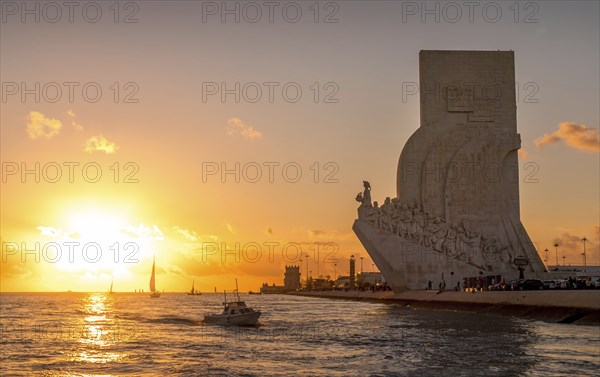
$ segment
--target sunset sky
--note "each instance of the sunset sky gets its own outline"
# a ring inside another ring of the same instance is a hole
[[[116,291],[147,290],[153,255],[156,259],[158,290],[187,291],[193,282],[203,291],[231,289],[237,276],[242,290],[256,290],[263,282],[282,284],[284,265],[301,263],[304,279],[307,253],[312,274],[334,274],[347,274],[349,255],[365,256],[364,269],[371,271],[372,262],[351,229],[358,204],[354,199],[364,180],[370,181],[374,201],[395,196],[397,160],[407,139],[419,126],[419,95],[404,95],[403,83],[417,83],[419,50],[514,50],[518,97],[518,131],[521,135],[520,169],[521,219],[543,258],[547,247],[553,266],[557,241],[560,264],[582,265],[583,237],[587,237],[587,264],[600,264],[600,148],[598,142],[600,90],[599,2],[536,2],[538,10],[521,3],[518,16],[505,2],[498,22],[487,21],[476,7],[472,23],[465,13],[455,22],[409,14],[405,4],[385,1],[321,3],[318,16],[309,2],[297,2],[303,14],[297,22],[288,22],[277,7],[270,23],[266,7],[258,22],[225,18],[199,2],[122,2],[118,14],[102,2],[102,17],[95,23],[86,21],[78,7],[70,23],[65,8],[59,22],[47,22],[57,13],[49,8],[39,21],[3,5],[0,38],[2,188],[0,197],[2,250],[1,291],[105,291],[113,278]],[[84,260],[81,247],[94,243],[102,249],[100,261]],[[34,250],[36,241],[48,254],[35,262],[35,252],[24,256],[23,245]],[[239,103],[231,93],[221,100],[221,82],[230,90],[240,83]],[[232,171],[239,162],[240,181],[232,174],[220,177],[222,166]],[[21,176],[23,167],[34,171],[36,162],[40,164],[39,184],[34,173]],[[71,263],[66,244],[77,241]],[[60,245],[63,256],[54,262],[55,246]],[[256,99],[256,87],[262,88],[262,98]],[[98,166],[103,174],[94,183]],[[298,86],[303,93],[293,102]],[[103,93],[94,103],[98,87]],[[258,165],[263,174],[255,180]],[[120,245],[116,263],[115,244]],[[132,252],[134,261],[124,260]]]

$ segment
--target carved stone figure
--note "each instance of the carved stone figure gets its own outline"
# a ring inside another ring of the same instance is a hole
[[[365,206],[372,206],[371,201],[371,187],[368,181],[363,181],[364,190],[363,195],[362,205]]]
[[[444,242],[443,245],[444,252],[450,257],[457,257],[456,242],[457,237],[456,230],[456,226],[453,224],[449,224],[447,231],[446,237]]]
[[[424,244],[424,238],[425,234],[424,233],[426,224],[425,219],[425,215],[415,204],[415,209],[413,213],[413,218],[415,225],[414,224],[415,234],[415,241],[419,244]]]
[[[370,194],[371,189],[370,185],[368,181],[363,181],[364,192],[359,192],[356,197],[355,200],[361,203],[358,209],[358,215],[359,219],[367,219],[374,214],[371,210],[372,206],[371,201],[371,192]]]
[[[391,202],[390,197],[386,197],[384,203],[381,207],[381,223],[380,228],[381,228],[386,231],[391,232],[393,231],[392,220],[392,218],[393,206]]]

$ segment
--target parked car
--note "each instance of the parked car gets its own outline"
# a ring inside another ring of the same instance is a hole
[[[514,290],[543,290],[544,288],[544,283],[542,280],[536,279],[527,279],[525,280],[518,280],[512,283],[511,285],[511,289]]]
[[[586,289],[588,284],[587,281],[587,279],[576,279],[575,286],[576,284],[576,289]]]
[[[498,283],[491,285],[488,286],[488,290],[491,291],[502,291],[506,290],[506,285],[501,283]]]
[[[544,289],[555,289],[557,288],[557,284],[556,281],[552,280],[545,280],[544,283]]]
[[[588,288],[600,288],[600,277],[596,276],[593,277],[592,276],[588,282]]]
[[[569,288],[569,284],[568,280],[564,279],[566,280],[557,280],[558,288],[561,289],[567,289]]]

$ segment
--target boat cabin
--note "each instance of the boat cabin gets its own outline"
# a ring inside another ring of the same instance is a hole
[[[250,308],[247,307],[244,301],[235,301],[231,302],[223,302],[224,308],[223,314],[229,314],[233,315],[238,314],[243,314],[250,313],[254,312],[254,310]]]

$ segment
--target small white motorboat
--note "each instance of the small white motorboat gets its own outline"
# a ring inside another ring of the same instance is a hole
[[[205,323],[209,323],[225,325],[246,326],[252,326],[256,325],[261,313],[259,310],[255,310],[249,307],[240,299],[237,287],[237,278],[236,281],[236,290],[234,291],[236,295],[236,300],[228,302],[227,299],[226,291],[224,291],[225,299],[223,303],[224,309],[221,314],[213,314],[205,315],[204,320]]]

